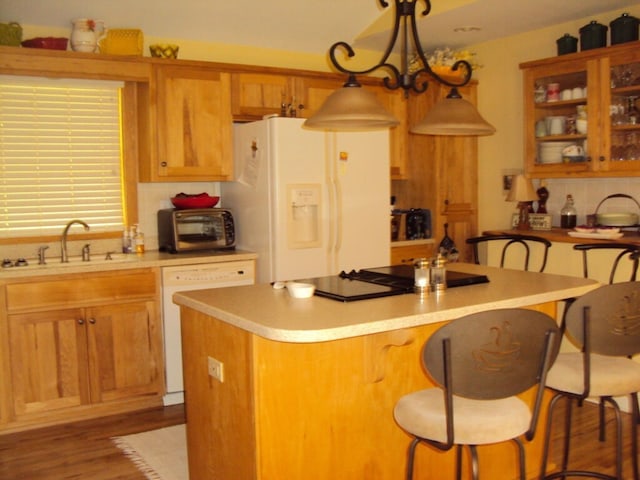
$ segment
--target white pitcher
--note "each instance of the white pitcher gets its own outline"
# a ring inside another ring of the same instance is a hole
[[[74,51],[91,53],[97,51],[98,43],[99,39],[104,36],[104,22],[101,20],[95,20],[83,18],[72,20],[73,27],[70,38],[71,47]]]

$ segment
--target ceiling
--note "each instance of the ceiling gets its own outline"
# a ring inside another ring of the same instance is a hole
[[[52,1],[48,0],[0,0],[0,22],[16,21],[24,25],[32,25],[69,28],[71,19],[84,17],[103,20],[109,28],[140,28],[145,35],[169,39],[183,39],[322,54],[336,41],[345,41],[357,48],[383,51],[387,45],[395,8],[391,0],[388,8],[382,8],[377,0],[162,0],[113,0],[98,2],[83,0]],[[426,18],[418,15],[419,34],[425,50],[446,46],[457,48],[586,17],[596,17],[600,13],[637,5],[638,0],[432,0],[432,11]],[[417,12],[425,8],[424,0],[416,2]],[[456,32],[461,27],[472,31]]]

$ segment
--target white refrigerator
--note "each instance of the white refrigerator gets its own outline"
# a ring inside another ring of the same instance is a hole
[[[231,210],[235,221],[237,247],[258,253],[256,280],[260,283],[291,280],[336,274],[341,271],[389,265],[390,256],[390,219],[389,130],[344,133],[311,131],[302,127],[304,119],[274,117],[255,122],[234,125],[234,164],[236,181],[221,183],[221,205]]]

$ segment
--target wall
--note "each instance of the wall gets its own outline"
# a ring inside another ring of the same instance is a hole
[[[579,29],[593,20],[606,25],[626,11],[636,17],[640,17],[640,4],[621,10],[616,10],[593,17],[583,17],[567,23],[473,46],[469,48],[477,53],[477,57],[483,68],[475,71],[474,75],[479,81],[479,110],[497,129],[497,133],[490,137],[480,137],[479,142],[479,230],[507,228],[515,206],[505,201],[502,193],[501,182],[503,173],[523,169],[524,161],[522,78],[519,64],[527,61],[556,56],[556,40],[566,33],[579,37]],[[573,193],[581,224],[586,213],[592,213],[600,200],[613,193],[626,193],[640,200],[640,178],[617,179],[594,180],[558,179],[546,181],[550,196],[547,206],[549,213],[554,214],[554,224],[559,224],[559,210],[562,206],[567,193]],[[607,201],[602,208],[615,208],[617,204]]]

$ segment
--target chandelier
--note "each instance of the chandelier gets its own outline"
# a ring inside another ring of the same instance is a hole
[[[495,128],[483,119],[473,104],[462,98],[458,90],[470,82],[473,68],[466,60],[457,60],[451,67],[453,72],[458,72],[460,76],[457,81],[442,77],[431,68],[421,45],[416,26],[416,4],[418,0],[395,0],[395,17],[393,31],[390,42],[381,59],[375,66],[362,70],[351,70],[341,65],[336,56],[336,50],[344,50],[349,58],[356,55],[352,47],[344,41],[334,43],[329,50],[331,64],[340,72],[348,75],[348,80],[342,87],[331,94],[317,112],[304,123],[307,128],[340,131],[370,130],[393,127],[399,124],[398,120],[383,107],[372,92],[363,89],[357,79],[357,75],[366,75],[380,69],[387,70],[391,74],[383,79],[383,83],[386,88],[392,90],[402,89],[406,98],[411,90],[418,94],[425,92],[430,78],[451,89],[446,98],[438,102],[432,107],[423,120],[410,128],[410,132],[418,134],[443,135],[489,135],[495,133]],[[388,61],[399,40],[400,46],[401,65],[397,67]],[[426,8],[420,13],[424,16],[428,15],[431,9],[431,0],[423,0]],[[410,70],[411,56],[411,45],[419,66]],[[389,6],[388,1],[378,0],[383,9]]]

